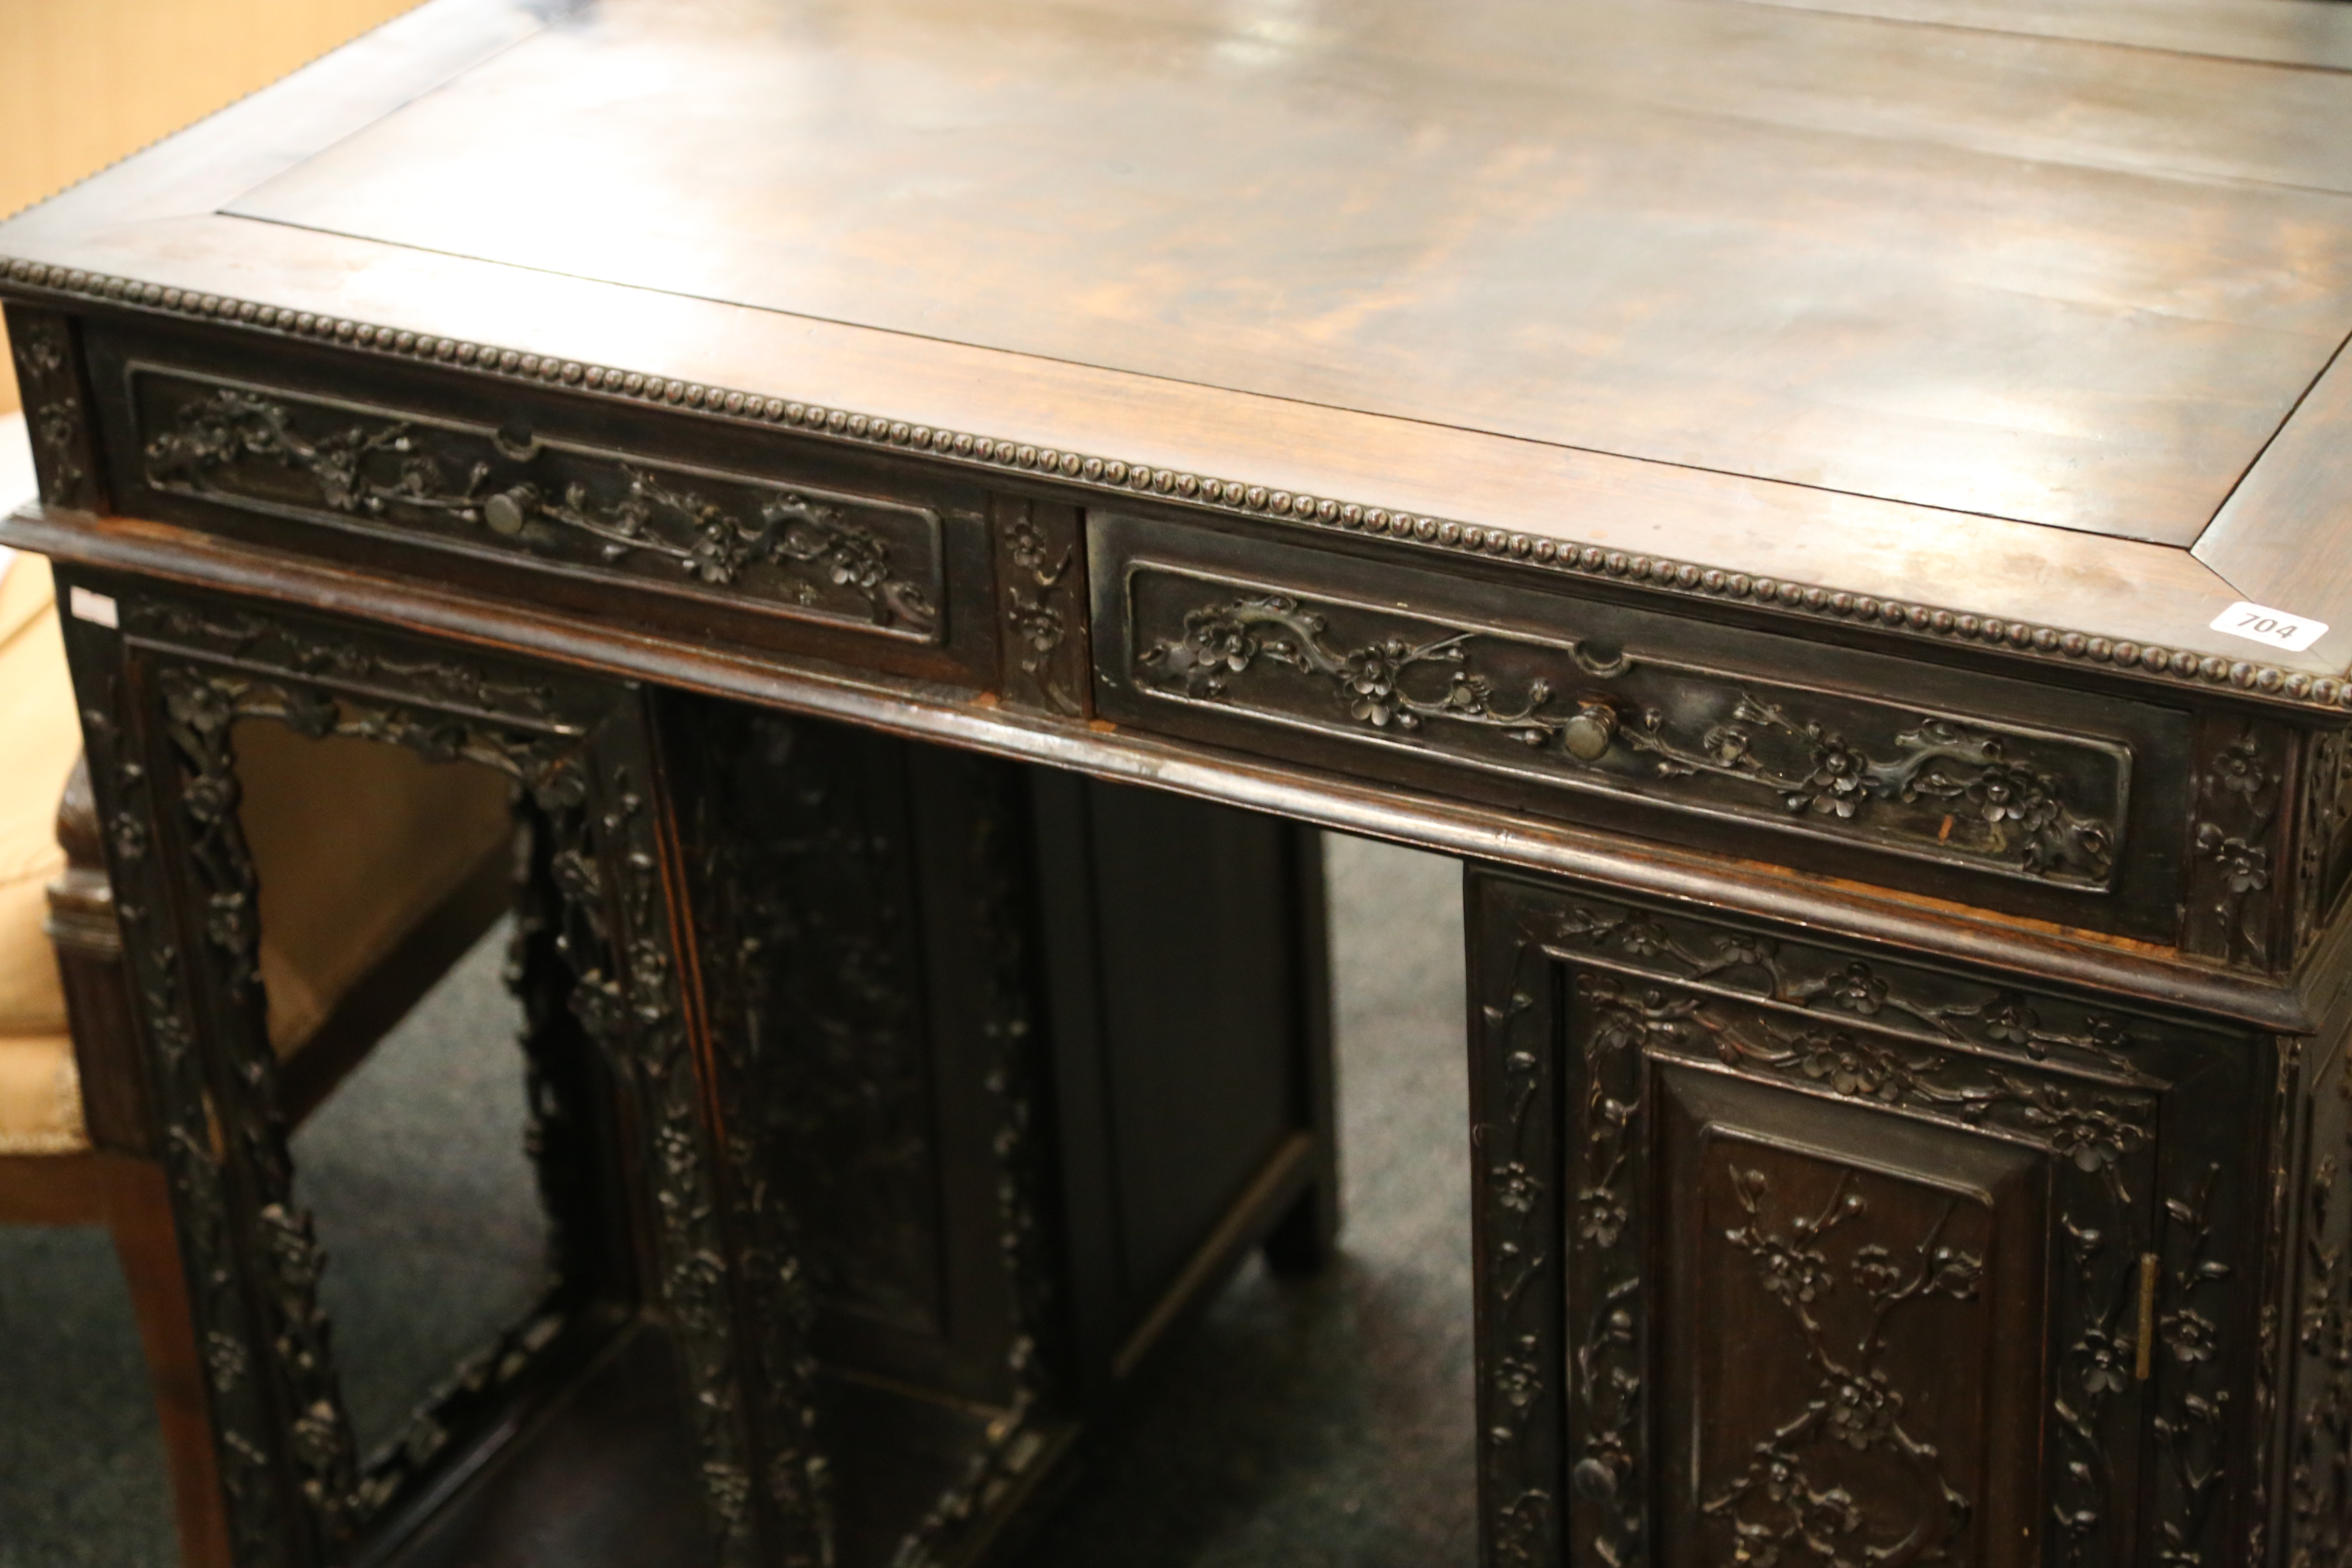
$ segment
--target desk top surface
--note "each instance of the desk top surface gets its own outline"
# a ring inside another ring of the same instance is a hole
[[[2352,114],[2352,6],[2305,0],[2121,0],[2044,9],[2034,0],[1451,0],[1445,5],[1280,0],[622,0],[537,13],[498,0],[439,0],[323,64],[0,229],[0,253],[1234,479],[1780,575],[2333,671],[2352,659],[2352,561],[2332,544],[2351,504]],[[2338,625],[2308,657],[2234,645],[2200,623],[2238,596]]]

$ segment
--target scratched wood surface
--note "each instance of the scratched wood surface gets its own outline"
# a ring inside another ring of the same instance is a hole
[[[2177,0],[2057,13],[2036,0],[1673,0],[1312,7],[1182,0],[610,0],[556,17],[499,0],[436,0],[373,38],[0,229],[5,255],[1204,474],[2242,660],[2252,647],[2206,626],[2235,598],[2262,599],[2338,626],[2313,650],[2269,654],[2282,669],[2333,674],[2352,661],[2352,581],[2329,544],[2352,482],[2334,468],[2352,402],[2312,392],[2352,325],[2352,74],[2336,68],[2336,11],[2303,0]]]
[[[578,24],[544,33],[230,204],[228,212],[434,250],[1187,382],[1937,507],[2186,546],[2352,326],[2352,78],[2104,46],[1683,0],[1373,5],[1342,14],[1174,0],[1139,4],[614,0]],[[2341,137],[2278,136],[2289,105]]]

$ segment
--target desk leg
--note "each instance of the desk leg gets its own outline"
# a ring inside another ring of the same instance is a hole
[[[1031,773],[1071,1304],[1081,1386],[1090,1405],[1132,1374],[1255,1246],[1267,1245],[1276,1266],[1312,1268],[1329,1247],[1338,1217],[1319,838],[1297,825],[1171,795],[1034,769]]]
[[[461,758],[504,771],[530,797],[550,833],[544,868],[557,896],[571,1008],[624,1089],[620,1119],[633,1142],[625,1162],[652,1289],[679,1348],[719,1559],[726,1563],[824,1562],[824,1511],[807,1463],[800,1316],[761,1292],[784,1278],[739,1226],[713,1124],[691,944],[677,906],[677,853],[639,693],[521,667],[475,665],[468,655],[231,603],[151,596],[136,583],[60,574],[59,592],[84,585],[109,596],[120,627],[77,617],[66,628],[147,1070],[206,1368],[232,1547],[238,1563],[308,1568],[350,1558],[384,1517],[431,1482],[404,1454],[363,1466],[345,1412],[318,1284],[325,1261],[294,1186],[288,1121],[257,968],[257,876],[239,823],[233,728],[240,720],[274,720],[314,738],[338,735],[402,744],[436,761]]]
[[[2278,1418],[2282,1318],[2301,1312],[2306,1384],[2290,1401],[2311,1463],[2341,1464],[2343,1383],[2325,1370],[2342,1342],[2334,1182],[2343,1129],[2338,1076],[2312,1110],[2310,1291],[2280,1297],[2289,1142],[2301,1100],[2301,1043],[2178,1012],[2158,996],[2125,1001],[1844,937],[1473,867],[1468,880],[1481,1508],[1488,1568],[1822,1560],[2038,1564],[2261,1561],[2265,1458]],[[2322,1540],[2343,1504],[2305,1476],[2291,1495]]]
[[[1337,1245],[1341,1221],[1340,1189],[1326,879],[1321,832],[1294,824],[1286,826],[1288,874],[1291,891],[1290,971],[1294,996],[1293,1096],[1299,1125],[1314,1139],[1314,1182],[1268,1237],[1264,1247],[1268,1266],[1277,1273],[1298,1276],[1320,1270]]]

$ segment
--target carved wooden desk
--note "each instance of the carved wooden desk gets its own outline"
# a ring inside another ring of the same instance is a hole
[[[777,1289],[793,1243],[721,1169],[740,1010],[709,964],[747,875],[698,853],[758,833],[777,783],[730,772],[763,726],[819,721],[1420,845],[1468,860],[1483,1507],[1491,1563],[2309,1563],[2352,1550],[2350,922],[2351,681],[2352,9],[2287,0],[2058,8],[2026,0],[1472,0],[1439,6],[1255,3],[436,4],[0,229],[0,278],[44,486],[0,537],[56,557],[121,885],[181,923],[131,928],[160,1084],[180,1070],[242,889],[219,862],[209,739],[236,710],[486,755],[521,778],[555,836],[540,877],[572,931],[574,1013],[637,1053],[660,1160],[710,1173],[658,1218],[661,1297],[695,1388],[718,1548],[731,1561],[814,1561],[824,1534],[803,1415],[808,1345]],[[281,1460],[314,1524],[287,1561],[334,1555],[351,1483],[286,1419]],[[944,1555],[1039,1457],[1000,1440],[915,1542]],[[1213,947],[1213,900],[1156,934],[1164,953]],[[1281,902],[1264,858],[1234,921]],[[1079,1222],[1046,1184],[1035,1245]],[[1033,1395],[988,1384],[1001,1438]]]

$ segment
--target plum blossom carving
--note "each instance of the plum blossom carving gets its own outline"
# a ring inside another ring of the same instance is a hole
[[[924,589],[896,573],[886,542],[828,503],[789,489],[769,494],[749,511],[711,499],[638,463],[608,464],[597,485],[576,479],[555,487],[534,478],[537,443],[477,439],[483,454],[454,474],[430,451],[425,421],[304,409],[290,401],[232,386],[218,386],[179,405],[167,426],[150,436],[143,449],[148,483],[161,489],[235,495],[256,468],[305,477],[326,510],[373,520],[432,515],[462,526],[480,541],[544,553],[568,535],[606,565],[645,555],[669,563],[684,576],[709,586],[740,586],[753,566],[772,567],[790,578],[790,594],[804,605],[815,602],[821,586],[845,589],[864,602],[876,622],[929,632],[938,615]],[[320,434],[307,411],[346,422]],[[445,451],[449,433],[436,431]]]
[[[1843,818],[1852,818],[1871,798],[1870,760],[1838,735],[1823,733],[1812,752],[1812,769],[1798,788],[1789,791],[1782,798],[1790,810],[1831,814]]]
[[[1675,742],[1664,713],[1650,708],[1622,732],[1627,747],[1656,756],[1662,776],[1704,773],[1772,789],[1791,813],[1861,821],[1884,805],[1937,805],[1948,811],[1939,839],[1948,844],[1954,821],[1969,817],[1979,824],[1984,850],[2033,874],[2103,880],[2112,869],[2115,827],[2071,809],[2057,777],[2009,756],[2007,739],[1940,718],[1927,718],[1895,737],[1892,754],[1878,758],[1820,721],[1793,718],[1783,707],[1741,693],[1731,723],[1709,728],[1695,748]],[[1801,748],[1801,762],[1776,766],[1765,755],[1762,736]]]
[[[2210,748],[2198,773],[2193,868],[2185,944],[2194,951],[2234,962],[2266,962],[2275,930],[2273,890],[2277,881],[2284,763],[2274,752],[2279,727],[2249,721],[2226,741],[2209,735],[2204,742]]]
[[[1147,691],[1321,719],[1325,728],[1459,750],[1517,771],[1516,748],[1493,745],[1498,735],[1570,777],[1622,786],[1641,779],[1675,783],[1665,797],[1686,795],[1807,823],[1811,830],[1857,834],[1945,858],[1976,858],[2034,878],[2100,885],[2114,870],[2116,826],[2083,811],[2068,794],[2084,789],[2043,765],[2042,742],[1930,715],[1865,739],[1758,696],[1745,681],[1598,652],[1577,638],[1540,644],[1503,634],[1310,603],[1286,592],[1229,594],[1182,611],[1180,631],[1138,647],[1135,672]],[[1326,695],[1304,694],[1272,670],[1304,674]],[[2128,763],[2110,751],[2117,787]],[[1655,698],[1661,685],[1680,694],[1671,703]]]
[[[53,504],[88,508],[98,501],[85,406],[78,386],[66,318],[47,311],[28,310],[11,316],[17,373],[44,500]]]
[[[1468,668],[1471,633],[1459,633],[1420,643],[1387,637],[1352,648],[1333,648],[1328,641],[1328,619],[1285,595],[1257,595],[1187,612],[1181,639],[1159,643],[1138,655],[1138,664],[1178,678],[1191,696],[1213,699],[1226,696],[1234,678],[1248,673],[1262,661],[1298,670],[1328,683],[1349,719],[1377,730],[1416,731],[1431,720],[1496,729],[1532,748],[1544,748],[1561,734],[1568,721],[1544,713],[1554,694],[1549,680],[1529,680],[1516,706],[1501,703],[1489,679]],[[1424,669],[1443,671],[1443,685],[1413,684]]]
[[[1933,1560],[1958,1537],[1974,1505],[1948,1479],[1936,1447],[1914,1437],[1904,1425],[1907,1399],[1878,1361],[1888,1346],[1887,1318],[1906,1304],[1939,1296],[1975,1300],[1982,1276],[1982,1259],[1941,1240],[1958,1204],[1952,1199],[1904,1257],[1880,1242],[1856,1247],[1842,1278],[1871,1304],[1858,1336],[1834,1335],[1820,1308],[1843,1283],[1822,1238],[1867,1218],[1870,1205],[1845,1168],[1819,1208],[1779,1216],[1766,1173],[1735,1165],[1727,1173],[1746,1222],[1725,1232],[1725,1239],[1754,1260],[1759,1284],[1796,1324],[1815,1383],[1802,1408],[1790,1413],[1751,1450],[1748,1468],[1705,1498],[1701,1512],[1729,1524],[1736,1563],[1853,1563],[1889,1556],[1855,1540],[1865,1531],[1903,1542],[1910,1560]],[[1926,1500],[1913,1520],[1887,1517],[1901,1494],[1886,1494],[1867,1505],[1844,1488],[1818,1479],[1812,1461],[1821,1445],[1884,1457],[1915,1475]]]

